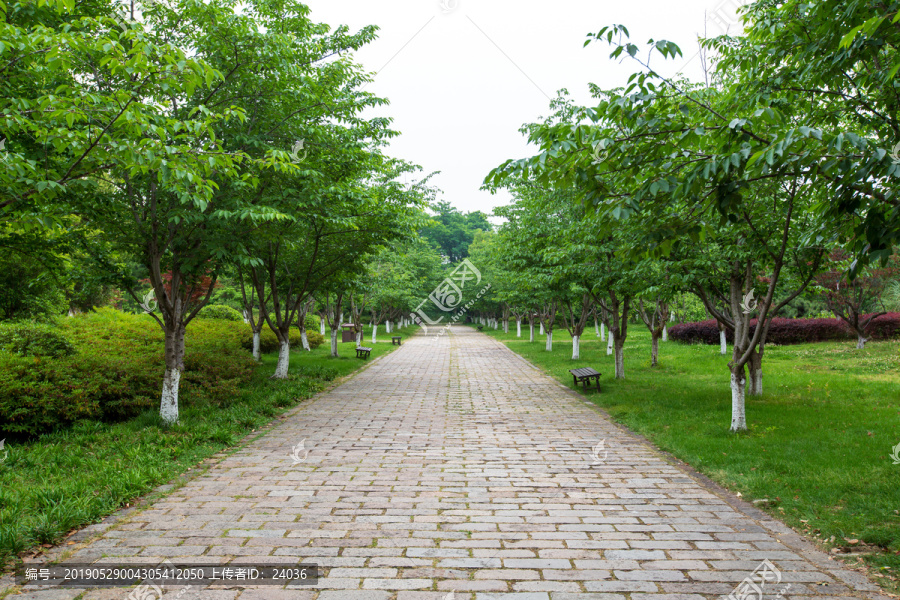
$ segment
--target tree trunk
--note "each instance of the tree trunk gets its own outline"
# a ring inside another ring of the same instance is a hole
[[[377,332],[378,326],[377,324],[373,324],[372,329],[372,342],[373,344],[377,343]]]
[[[611,330],[608,333],[608,337],[607,354],[608,356],[613,354],[614,344],[614,336]]]
[[[865,345],[868,340],[863,336],[858,334],[858,340],[856,348],[859,350],[865,349]]]
[[[600,340],[605,342],[606,338],[606,327],[604,323],[601,323],[600,328]]]
[[[659,336],[657,336],[655,332],[651,332],[651,367],[654,367],[658,365],[659,347]]]
[[[750,358],[747,364],[748,376],[748,388],[747,393],[752,396],[758,396],[763,394],[763,381],[762,358],[762,354],[757,351],[751,353]]]
[[[362,329],[355,334],[355,340],[356,346],[357,348],[361,347],[362,340],[363,334]]]
[[[530,342],[534,342],[535,340],[535,331],[534,324],[533,320],[529,323],[530,337]]]
[[[252,351],[253,357],[258,363],[261,359],[260,338],[260,330],[256,328],[253,332],[253,347]]]
[[[320,317],[320,334],[324,337],[326,332],[325,319]]]
[[[546,343],[545,347],[546,351],[551,352],[552,352],[552,330],[548,330],[546,334]]]
[[[545,333],[543,323],[542,321],[540,324],[540,332],[539,330],[540,335],[544,335]]]
[[[505,334],[509,334],[509,320],[508,318],[504,318],[503,323],[503,329]]]
[[[301,329],[300,333],[302,344],[303,349],[307,351],[312,351],[308,341],[307,333],[305,329]]]
[[[161,396],[160,415],[164,424],[173,426],[179,419],[179,397],[180,379],[184,369],[184,356],[185,350],[184,339],[185,331],[183,326],[177,325],[174,330],[166,327],[164,331],[165,337],[165,361],[166,365]]]
[[[338,331],[335,329],[331,329],[331,357],[339,357],[338,348]]]
[[[171,369],[167,367],[164,376],[161,401],[160,414],[163,421],[166,425],[170,425],[175,424],[178,420],[178,400],[181,372],[179,369]]]
[[[722,355],[727,355],[727,339],[725,330],[720,330],[720,351]]]
[[[667,343],[668,339],[668,333],[667,326],[663,326],[662,337],[662,341]]]
[[[522,337],[521,326],[521,319],[517,317],[516,321],[517,333],[517,338],[521,338]]]
[[[573,344],[572,355],[572,360],[576,360],[580,359],[580,347],[579,340],[580,336],[575,335],[572,339]]]
[[[597,337],[601,336],[600,326],[596,317],[595,316],[594,322],[595,326],[595,330]]]
[[[731,431],[735,432],[747,430],[745,407],[745,389],[746,383],[745,370],[743,366],[736,369],[732,368],[731,373],[732,407],[732,412]]]
[[[275,372],[272,378],[275,379],[286,379],[288,376],[289,363],[290,349],[290,345],[289,341],[284,341],[280,344],[278,360]]]
[[[616,339],[614,343],[615,355],[615,379],[625,379],[624,350],[624,340]],[[610,337],[613,337],[611,333]]]

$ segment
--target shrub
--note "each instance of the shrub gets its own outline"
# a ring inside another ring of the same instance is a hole
[[[785,345],[837,340],[848,340],[855,339],[855,335],[842,320],[834,318],[808,319],[791,319],[777,318],[772,320],[767,337],[767,343]],[[720,344],[718,327],[715,320],[704,321],[677,325],[670,328],[669,335],[674,340],[686,343],[701,343],[715,345]],[[869,327],[870,340],[889,339],[900,336],[900,313],[889,313],[875,319]],[[751,323],[751,336],[755,331],[757,322],[755,318]],[[729,343],[733,343],[733,335],[728,331],[727,336]]]
[[[220,319],[229,321],[242,322],[244,321],[243,315],[237,310],[229,306],[223,305],[208,305],[200,310],[198,314],[198,318],[211,319]]]
[[[311,330],[318,331],[320,328],[320,322],[321,320],[319,316],[308,312],[305,318],[304,325],[307,330]]]
[[[310,329],[306,331],[307,338],[310,348],[314,350],[320,346],[325,340],[324,336],[319,333],[317,329],[315,330]]]
[[[117,420],[131,417],[158,405],[164,368],[163,334],[158,324],[149,315],[133,315],[109,309],[100,309],[96,312],[64,320],[59,327],[76,349],[77,355],[47,359],[0,352],[0,427],[4,431],[28,434],[36,434],[60,428],[80,419]],[[245,325],[221,320],[197,320],[189,326],[186,335],[185,371],[182,377],[180,400],[185,406],[194,403],[223,403],[233,396],[252,374],[254,366],[253,358],[240,347]]]
[[[261,331],[260,338],[260,351],[264,354],[278,351],[280,345],[276,335],[268,326],[264,325]],[[291,348],[302,348],[302,341],[299,330],[291,329],[289,333],[289,342]],[[252,329],[247,325],[244,330],[242,341],[242,347],[248,350],[252,350],[252,339],[253,341]]]
[[[0,349],[23,356],[48,357],[57,357],[73,355],[76,351],[73,345],[60,330],[57,325],[41,324],[30,321],[22,321],[24,322],[0,324]]]

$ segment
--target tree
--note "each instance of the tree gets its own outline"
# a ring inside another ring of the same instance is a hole
[[[262,173],[274,179],[300,170],[286,151],[304,128],[323,120],[327,111],[308,108],[344,96],[341,81],[356,85],[364,78],[347,58],[334,58],[361,46],[373,37],[371,28],[352,36],[342,29],[330,35],[327,27],[310,22],[307,7],[296,3],[243,3],[239,12],[234,2],[201,3],[185,0],[171,9],[157,4],[143,12],[146,27],[138,23],[126,29],[108,55],[83,57],[89,67],[82,78],[103,92],[117,89],[125,107],[121,115],[132,137],[118,162],[95,177],[99,184],[93,192],[67,196],[67,211],[84,215],[89,224],[102,231],[109,247],[138,258],[148,276],[158,302],[159,316],[154,315],[166,335],[166,368],[160,410],[164,423],[177,421],[179,379],[184,367],[184,331],[210,297],[196,296],[197,282],[208,276],[213,283],[231,262],[253,224],[288,220],[292,215],[272,205],[265,185],[258,185]],[[139,57],[149,76],[136,78],[126,60],[126,47],[146,48]],[[337,120],[360,104],[371,105],[370,96],[354,95],[355,102],[334,107],[328,114]],[[168,51],[169,47],[190,49],[192,61],[184,62]],[[133,293],[128,274],[122,273],[123,283]],[[222,40],[228,40],[229,50],[223,53]]]
[[[657,366],[659,358],[659,340],[663,337],[670,315],[670,302],[677,291],[671,283],[667,271],[667,265],[654,261],[646,265],[648,271],[644,276],[649,284],[638,300],[638,314],[651,334],[651,367]]]
[[[724,314],[714,312],[713,303],[729,305],[736,342],[731,363],[733,431],[746,429],[745,405],[746,367],[750,363],[754,391],[761,391],[761,358],[769,322],[789,302],[801,294],[815,274],[821,255],[821,240],[813,235],[832,235],[811,210],[822,203],[822,194],[812,186],[811,174],[795,165],[763,160],[770,152],[752,154],[753,146],[763,139],[765,131],[746,132],[744,119],[729,120],[728,112],[735,110],[730,88],[699,87],[664,79],[652,72],[634,74],[627,90],[594,90],[598,105],[579,109],[563,97],[555,101],[556,112],[550,120],[522,128],[542,151],[534,157],[506,163],[492,172],[486,183],[493,184],[528,174],[543,184],[573,186],[602,223],[618,220],[621,227],[592,238],[607,245],[606,266],[599,275],[617,273],[623,277],[608,281],[618,287],[598,286],[610,295],[608,299],[595,298],[612,317],[613,325],[627,331],[628,305],[639,289],[634,261],[670,254],[681,239],[694,244],[718,232],[722,281],[729,283],[714,301],[706,294],[706,306],[721,322],[728,322]],[[760,280],[766,283],[759,305],[759,326],[752,330],[750,313],[741,308]],[[781,301],[775,298],[785,266],[791,264],[799,277]],[[634,44],[619,44],[612,56],[638,53]],[[665,55],[678,50],[667,42],[654,45]],[[605,31],[608,41],[622,28]],[[612,331],[617,346],[621,332]],[[768,121],[762,118],[757,121],[763,129]]]
[[[468,256],[468,247],[473,242],[476,231],[491,231],[492,227],[485,214],[479,211],[463,214],[446,202],[437,202],[433,208],[437,213],[433,218],[433,222],[422,228],[419,234],[425,239],[431,242],[443,255],[449,263],[457,263]]]
[[[900,164],[897,158],[900,129],[900,99],[895,92],[900,65],[900,31],[897,27],[897,4],[859,0],[829,0],[814,3],[792,0],[784,2],[757,2],[747,7],[744,20],[745,35],[739,38],[715,38],[706,44],[722,56],[717,65],[717,73],[738,72],[729,95],[739,103],[742,114],[741,129],[751,133],[754,146],[748,166],[758,172],[783,164],[808,174],[812,184],[828,188],[830,198],[816,209],[830,221],[845,227],[845,248],[856,256],[851,264],[851,275],[869,261],[887,262],[900,242],[900,201],[896,195]],[[775,122],[756,134],[755,116]]]
[[[891,266],[884,268],[868,267],[861,269],[857,277],[852,279],[847,276],[848,264],[852,257],[845,251],[839,249],[831,252],[828,269],[817,277],[817,283],[823,290],[822,295],[829,309],[839,318],[844,321],[857,336],[857,349],[864,349],[868,336],[868,328],[876,318],[888,313],[882,299],[889,282],[899,274],[896,257]]]

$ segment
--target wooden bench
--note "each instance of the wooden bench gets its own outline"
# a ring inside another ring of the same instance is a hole
[[[602,374],[592,368],[580,368],[568,370],[573,376],[575,386],[577,387],[578,383],[582,382],[585,390],[587,389],[592,378],[596,380],[598,391],[600,387],[599,379]]]
[[[401,342],[402,336],[392,336],[392,345],[402,345]]]
[[[373,348],[363,347],[356,347],[356,357],[361,358],[368,359],[369,355]]]

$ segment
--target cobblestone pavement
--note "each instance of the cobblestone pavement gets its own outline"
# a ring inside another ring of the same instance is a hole
[[[814,549],[792,530],[671,461],[642,440],[617,427],[589,405],[494,340],[469,328],[457,327],[441,338],[415,336],[341,385],[303,404],[274,428],[145,509],[127,513],[115,523],[88,528],[93,537],[66,559],[72,561],[247,563],[316,563],[325,571],[317,586],[166,589],[165,598],[240,600],[695,600],[727,596],[766,559],[779,571],[779,580],[764,584],[765,598],[884,598],[868,580]],[[15,599],[72,599],[84,590],[27,590]],[[132,590],[125,588],[88,589],[83,599],[125,599]]]

